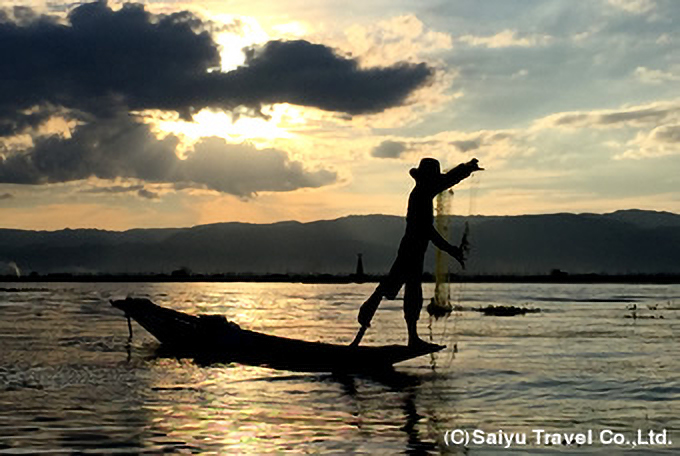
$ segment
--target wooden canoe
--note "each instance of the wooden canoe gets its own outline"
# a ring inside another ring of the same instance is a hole
[[[110,302],[113,306],[124,311],[127,316],[133,319],[160,341],[164,349],[210,362],[231,362],[297,371],[316,372],[352,372],[390,370],[394,364],[442,350],[446,346],[438,345],[428,345],[415,348],[401,345],[375,346],[350,346],[300,340],[270,335],[243,329],[219,315],[192,315],[159,306],[147,299],[139,298],[129,298]]]

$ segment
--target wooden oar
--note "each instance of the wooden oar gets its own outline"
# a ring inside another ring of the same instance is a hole
[[[369,326],[361,326],[350,346],[354,347],[358,346],[362,339],[365,333]]]

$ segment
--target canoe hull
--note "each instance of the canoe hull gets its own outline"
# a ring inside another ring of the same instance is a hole
[[[393,345],[376,347],[366,346],[353,347],[319,342],[312,342],[264,334],[244,329],[220,316],[212,315],[192,315],[159,306],[146,299],[127,299],[110,302],[113,306],[122,310],[160,341],[164,350],[177,353],[210,362],[235,362],[296,371],[317,372],[348,372],[392,369],[393,364],[442,350],[444,346],[434,345],[415,348],[399,345]]]

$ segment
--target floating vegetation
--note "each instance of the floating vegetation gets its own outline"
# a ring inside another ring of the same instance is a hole
[[[473,309],[482,313],[486,316],[509,316],[524,315],[530,313],[540,313],[541,309],[537,308],[510,306],[499,305],[499,306],[492,305],[488,305],[490,306],[477,308]]]
[[[624,297],[602,298],[585,298],[561,297],[533,297],[529,299],[534,301],[551,302],[562,302],[571,303],[575,302],[582,303],[617,303],[621,302],[628,303],[635,303],[640,301],[636,298]]]
[[[631,305],[633,306],[629,306],[625,309],[631,312],[628,314],[624,315],[624,318],[636,320],[639,319],[664,319],[664,315],[657,315],[653,313],[651,315],[647,314],[640,314],[637,312],[644,309],[640,308],[635,304]],[[655,312],[659,310],[659,304],[657,303],[655,304],[647,304],[646,306],[649,311]],[[670,301],[669,306],[666,310],[670,310]]]
[[[431,298],[430,302],[426,308],[428,314],[436,319],[438,319],[449,316],[452,312],[453,308],[450,304],[446,305],[443,305],[437,302],[435,298]]]
[[[0,292],[12,293],[29,292],[47,292],[51,290],[47,288],[0,288]]]

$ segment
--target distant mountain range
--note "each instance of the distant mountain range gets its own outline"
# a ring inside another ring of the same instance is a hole
[[[40,231],[0,229],[0,263],[7,273],[16,267],[25,275],[34,271],[41,274],[58,272],[79,273],[165,273],[184,268],[197,273],[279,273],[302,274],[317,273],[348,274],[354,271],[358,252],[362,253],[365,270],[370,274],[383,274],[389,269],[405,227],[404,218],[395,216],[367,215],[306,223],[284,222],[269,224],[223,223],[184,228],[162,229],[135,229],[122,232],[87,229]],[[451,239],[460,240],[465,220],[469,222],[472,248],[468,264],[468,273],[485,274],[545,274],[557,269],[569,273],[633,274],[680,273],[680,215],[664,212],[627,210],[604,214],[556,214],[544,215],[451,217]],[[433,270],[433,246],[428,252],[426,270]]]

